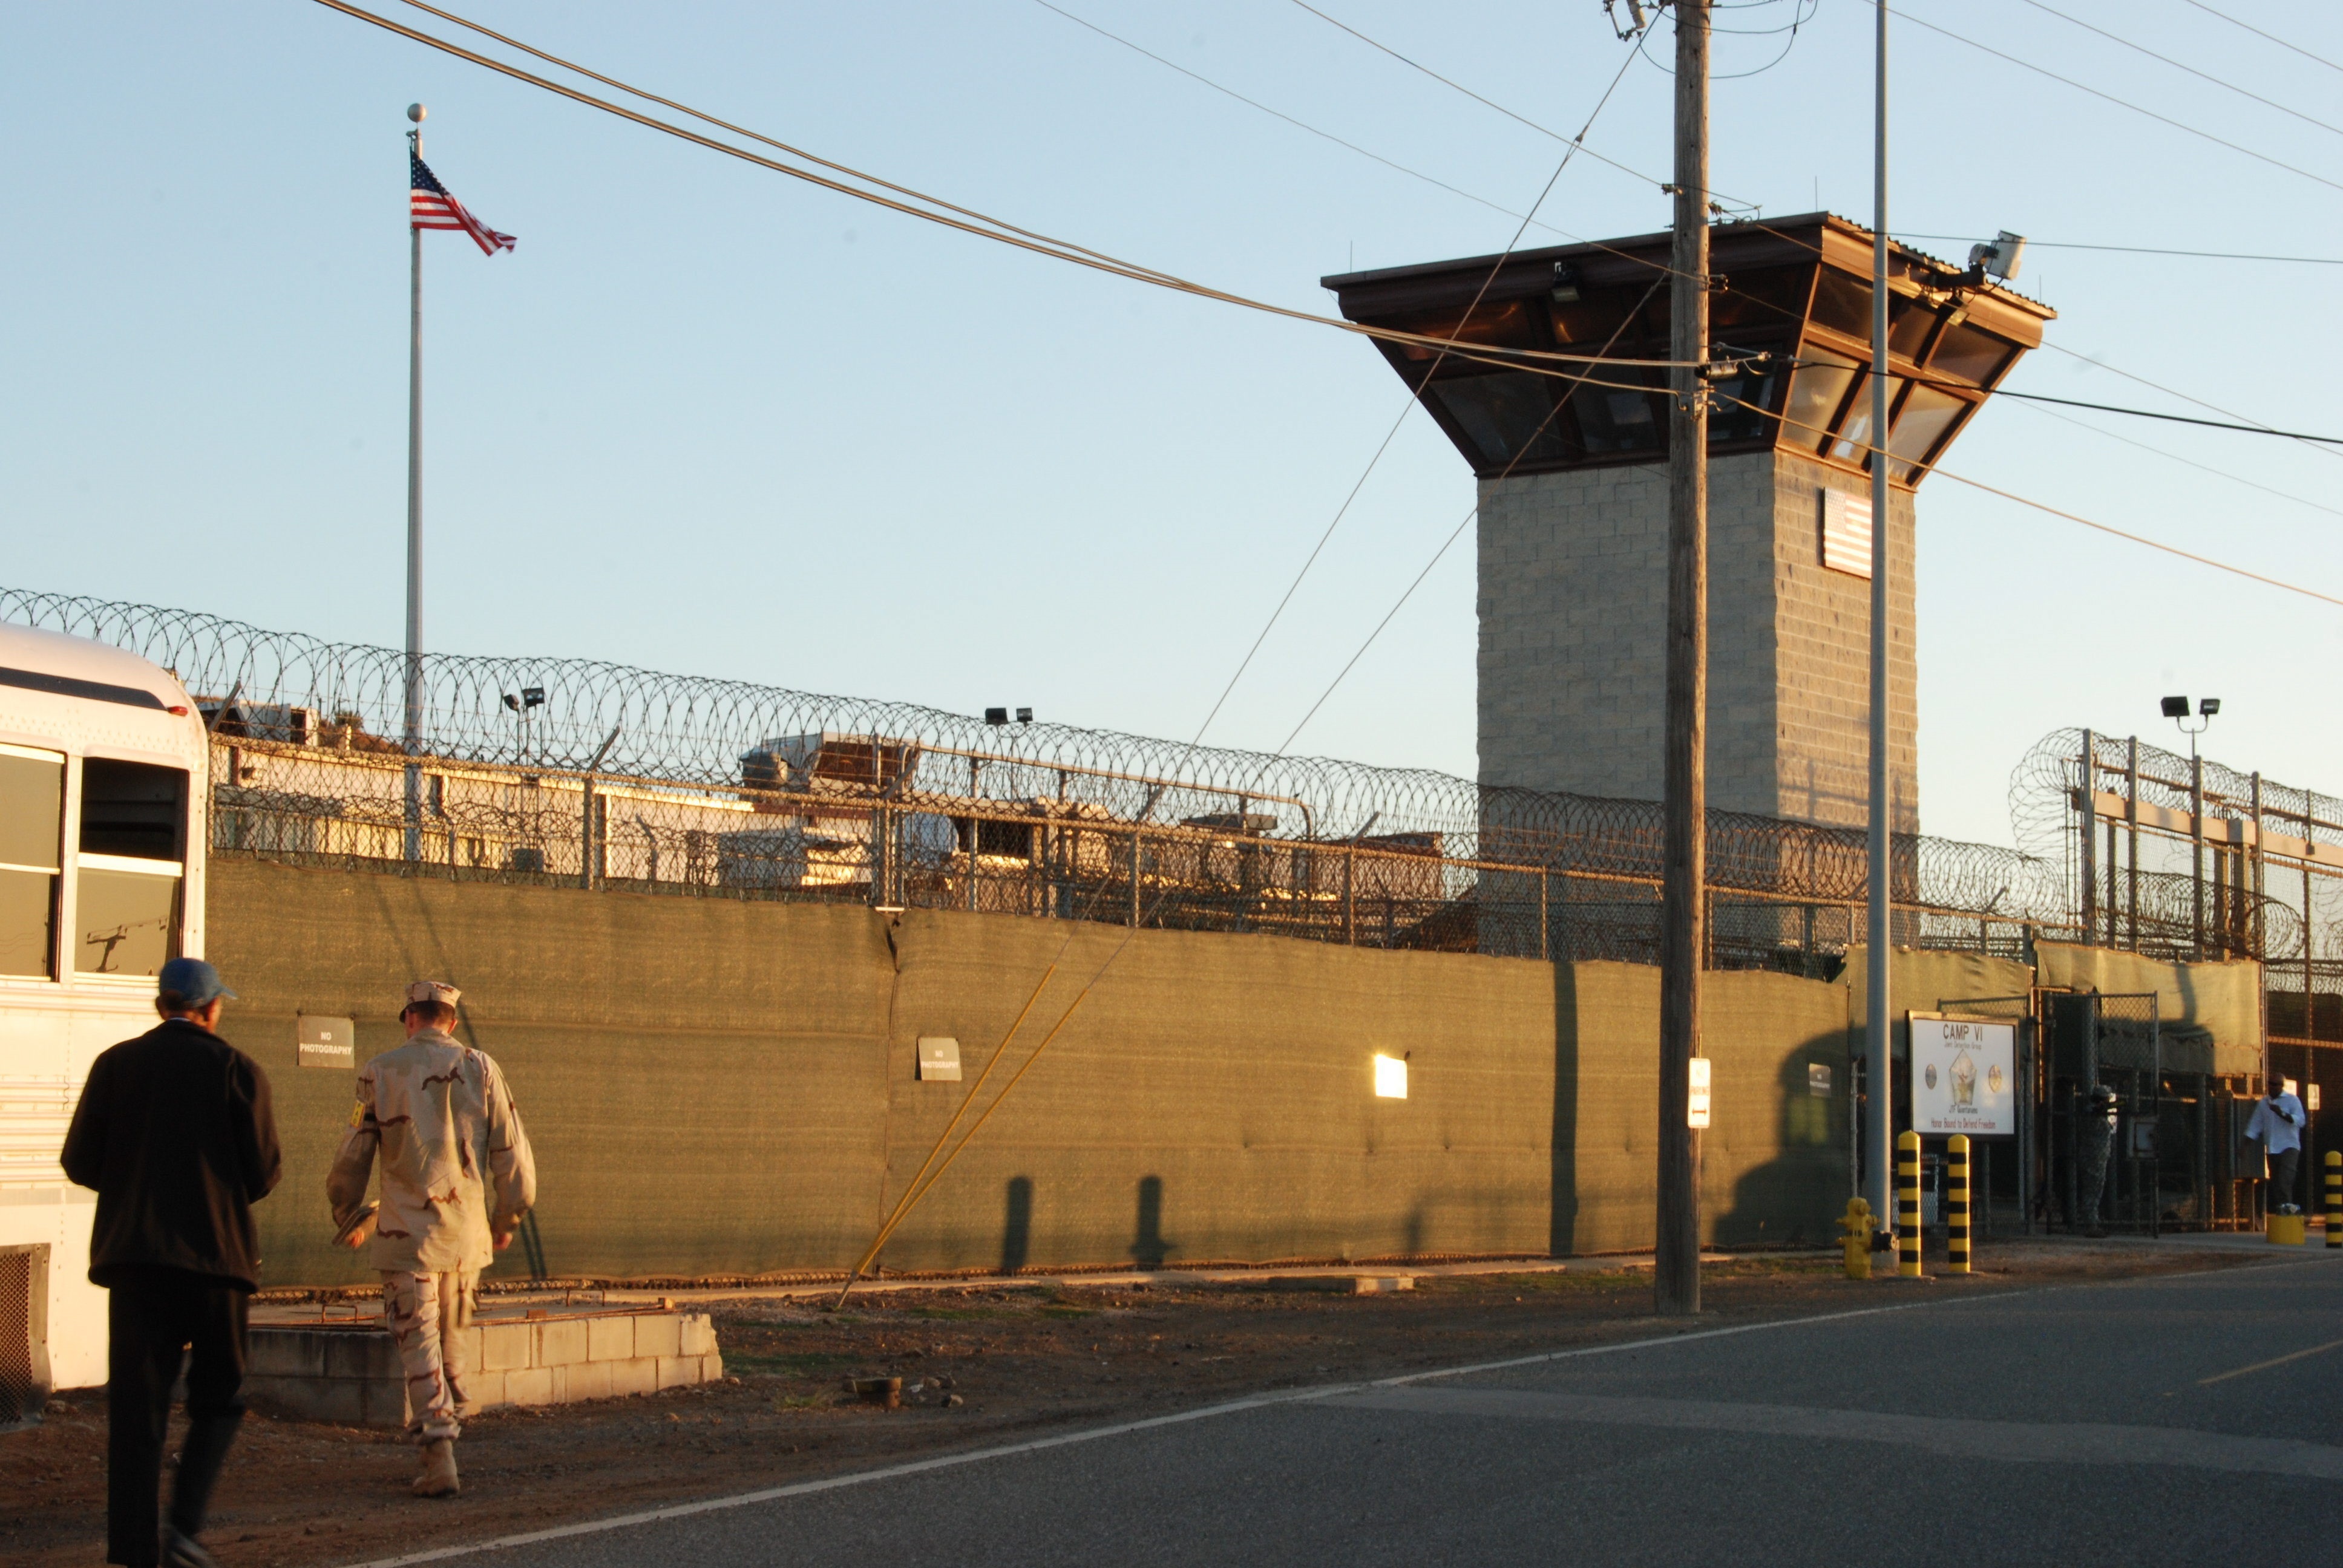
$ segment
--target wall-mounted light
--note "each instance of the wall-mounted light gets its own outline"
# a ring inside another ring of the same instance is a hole
[[[1373,1057],[1373,1092],[1376,1097],[1403,1100],[1408,1097],[1408,1061],[1404,1059],[1378,1054]]]

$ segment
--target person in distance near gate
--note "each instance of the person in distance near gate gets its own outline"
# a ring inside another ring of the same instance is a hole
[[[454,1496],[460,1489],[454,1452],[466,1401],[464,1331],[470,1320],[478,1272],[509,1241],[537,1197],[531,1148],[501,1070],[487,1054],[452,1039],[461,993],[453,986],[423,980],[409,986],[402,1013],[407,1043],[371,1060],[358,1073],[356,1103],[327,1181],[340,1241],[353,1248],[371,1241],[371,1263],[382,1275],[386,1312],[404,1369],[412,1436],[423,1446],[423,1466],[411,1489],[419,1497]],[[383,1171],[379,1206],[369,1213],[365,1194],[378,1153]]]
[[[2269,1209],[2271,1212],[2292,1214],[2302,1211],[2295,1200],[2297,1170],[2300,1155],[2302,1129],[2307,1125],[2307,1114],[2299,1099],[2285,1089],[2286,1079],[2273,1070],[2266,1078],[2268,1093],[2252,1113],[2246,1129],[2247,1138],[2262,1140],[2269,1160]]]
[[[88,1072],[59,1161],[72,1181],[98,1191],[88,1277],[109,1291],[107,1560],[116,1564],[213,1568],[214,1560],[198,1543],[209,1498],[242,1417],[248,1297],[257,1288],[258,1248],[251,1205],[271,1191],[282,1172],[268,1079],[257,1064],[216,1034],[223,1002],[235,998],[208,962],[176,957],[158,972],[158,1028],[100,1053]],[[179,1458],[166,1531],[158,1533],[158,1491],[172,1391],[184,1350],[192,1351],[186,1378],[189,1426]]]

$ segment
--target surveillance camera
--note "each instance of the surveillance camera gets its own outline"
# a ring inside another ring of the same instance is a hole
[[[2012,281],[2018,274],[2026,241],[2024,236],[2003,230],[1996,240],[1972,246],[1969,255],[1969,266],[2002,281]]]

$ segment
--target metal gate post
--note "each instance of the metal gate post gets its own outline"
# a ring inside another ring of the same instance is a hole
[[[1540,893],[1538,915],[1539,950],[1543,960],[1551,963],[1553,957],[1550,931],[1550,876],[1547,869],[1540,868]]]

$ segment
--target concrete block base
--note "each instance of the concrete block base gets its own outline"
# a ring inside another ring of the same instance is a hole
[[[502,1406],[543,1406],[689,1386],[721,1379],[722,1366],[711,1320],[705,1314],[683,1312],[552,1308],[526,1312],[485,1313],[468,1330],[467,1412]],[[378,1319],[330,1319],[287,1313],[271,1320],[256,1314],[249,1332],[246,1395],[299,1417],[351,1425],[402,1427],[409,1421],[403,1372],[390,1333]]]

